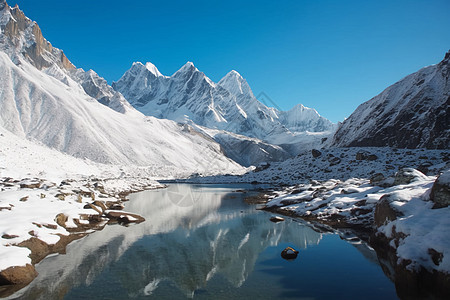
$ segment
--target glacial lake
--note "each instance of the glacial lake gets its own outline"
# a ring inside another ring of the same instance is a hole
[[[255,299],[397,299],[394,285],[384,274],[378,263],[375,252],[363,244],[350,244],[335,234],[318,232],[298,220],[286,218],[284,222],[274,223],[269,220],[272,214],[257,209],[242,200],[252,192],[244,193],[238,190],[249,190],[255,187],[248,185],[202,185],[174,184],[165,189],[142,192],[130,195],[130,201],[126,203],[126,210],[140,214],[146,218],[145,222],[128,226],[110,225],[68,245],[67,254],[48,257],[37,265],[38,277],[27,287],[9,298],[14,299]],[[288,245],[300,251],[297,259],[289,261],[282,259],[280,253]]]

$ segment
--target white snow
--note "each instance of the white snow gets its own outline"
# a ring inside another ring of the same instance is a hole
[[[287,112],[278,111],[277,109],[268,107],[256,99],[248,83],[239,73],[234,70],[230,72],[216,84],[190,63],[186,64],[172,76],[166,77],[155,76],[140,63],[135,63],[117,82],[113,83],[113,87],[127,98],[133,106],[144,114],[167,119],[182,121],[181,116],[187,115],[193,123],[213,129],[223,130],[250,137],[258,138],[266,142],[279,145],[284,144],[291,144],[290,148],[294,155],[320,145],[322,138],[330,137],[337,127],[326,119],[322,117],[313,109],[306,108],[300,105]]]

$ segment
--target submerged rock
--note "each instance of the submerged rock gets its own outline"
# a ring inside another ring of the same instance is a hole
[[[292,260],[297,258],[299,251],[296,250],[291,247],[286,247],[281,253],[281,257],[287,260]]]

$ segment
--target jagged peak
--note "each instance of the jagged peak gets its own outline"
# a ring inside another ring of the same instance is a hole
[[[163,76],[155,65],[150,62],[147,62],[145,65],[146,69],[156,76],[157,77]]]
[[[236,95],[246,94],[253,95],[250,87],[247,82],[241,75],[241,74],[234,70],[232,70],[220,80],[218,84],[233,94]]]
[[[148,71],[156,77],[165,76],[161,74],[155,65],[150,62],[147,62],[144,66],[144,64],[138,61],[139,62],[133,62],[132,67],[126,72],[139,73],[145,70]]]
[[[189,61],[183,65],[179,70],[174,73],[174,75],[178,74],[194,72],[194,71],[198,71],[198,70],[194,65],[192,62]]]

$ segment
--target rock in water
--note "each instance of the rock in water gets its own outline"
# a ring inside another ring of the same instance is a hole
[[[291,247],[286,247],[281,253],[281,257],[287,260],[292,260],[297,258],[299,251],[296,250]]]

